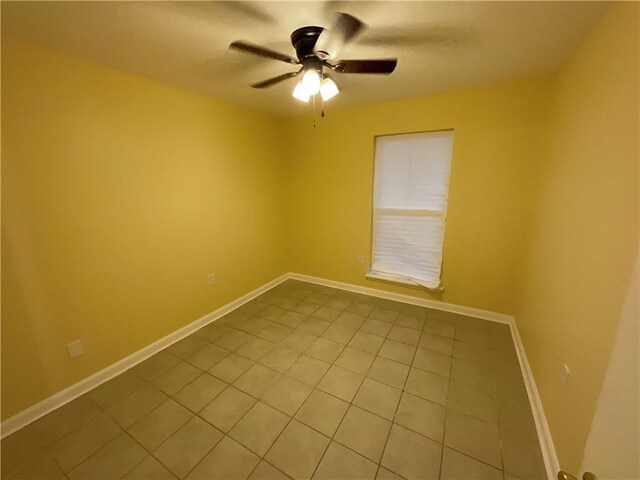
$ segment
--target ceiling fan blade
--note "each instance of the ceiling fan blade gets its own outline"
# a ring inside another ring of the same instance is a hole
[[[229,46],[229,48],[244,52],[249,53],[256,55],[281,61],[292,64],[296,64],[299,62],[291,57],[260,46],[254,45],[246,42],[240,41],[233,41]]]
[[[267,88],[290,78],[297,76],[301,72],[300,71],[296,72],[289,72],[269,79],[261,82],[256,83],[251,85],[251,87],[259,89]]]
[[[380,59],[378,60],[340,60],[335,66],[335,70],[340,73],[357,74],[391,74],[397,66],[397,59]]]
[[[350,41],[367,27],[365,24],[355,17],[344,13],[338,13],[338,17],[334,25],[331,29],[324,29],[318,38],[313,51],[322,59],[332,58],[336,58],[344,45]]]

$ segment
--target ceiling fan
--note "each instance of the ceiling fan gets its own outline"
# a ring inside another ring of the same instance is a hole
[[[283,74],[251,85],[251,87],[260,89],[269,87],[302,74],[302,80],[296,85],[292,96],[307,103],[310,98],[319,93],[324,102],[339,93],[338,87],[325,70],[347,74],[392,74],[397,64],[397,59],[345,60],[336,60],[343,47],[366,28],[365,24],[353,16],[339,12],[337,20],[331,29],[315,26],[307,26],[296,29],[291,35],[291,42],[296,52],[296,58],[256,45],[242,41],[235,41],[230,44],[229,48],[295,65],[302,65],[299,70]]]

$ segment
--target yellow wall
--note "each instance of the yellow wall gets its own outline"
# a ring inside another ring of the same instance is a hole
[[[289,222],[293,271],[422,297],[430,296],[421,290],[365,279],[371,254],[371,212],[375,135],[448,129],[455,129],[448,213],[444,243],[443,294],[431,297],[453,303],[505,313],[513,313],[515,296],[515,279],[522,266],[522,249],[526,236],[539,164],[544,153],[549,82],[545,80],[515,82],[453,93],[348,109],[333,110],[328,102],[326,116],[313,128],[311,118],[301,116],[286,122],[287,148],[292,152],[288,168],[290,177]],[[365,266],[356,262],[357,254],[365,255]]]
[[[279,139],[280,125],[267,116],[113,69],[74,59],[3,38],[2,51],[2,416],[3,420],[274,278],[285,272],[283,193],[285,189]],[[77,339],[83,339],[86,355],[73,360],[67,359],[66,344]],[[209,271],[218,275],[215,287],[206,284]]]
[[[640,155],[639,151],[640,65],[639,3],[617,4],[607,11],[601,22],[581,45],[561,72],[555,85],[548,157],[543,165],[536,212],[529,248],[523,255],[529,260],[522,276],[523,291],[515,313],[542,400],[562,467],[577,473],[599,394],[638,246],[639,195],[638,186]],[[560,387],[561,369],[565,362],[571,368],[571,376],[566,391]]]

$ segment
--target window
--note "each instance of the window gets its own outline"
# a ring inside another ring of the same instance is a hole
[[[368,277],[422,286],[431,289],[441,288],[441,272],[445,223],[453,139],[453,131],[435,132],[408,134],[376,137],[373,207],[373,233],[372,266]]]

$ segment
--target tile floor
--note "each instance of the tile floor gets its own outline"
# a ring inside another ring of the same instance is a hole
[[[401,479],[544,479],[545,473],[531,413],[509,330],[505,325],[296,281],[288,281],[81,397],[51,413],[2,441],[2,479],[183,479]]]

